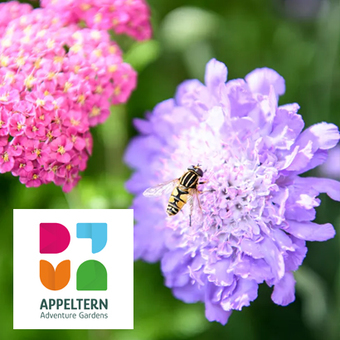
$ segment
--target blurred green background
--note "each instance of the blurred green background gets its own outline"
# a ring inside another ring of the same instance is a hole
[[[238,339],[340,339],[340,270],[339,257],[340,235],[331,240],[323,243],[309,243],[309,251],[302,267],[295,273],[297,294],[295,302],[286,307],[276,306],[270,299],[271,290],[265,285],[260,286],[258,299],[240,312],[234,312],[226,326],[208,322],[204,316],[204,306],[200,304],[184,304],[173,297],[170,290],[164,287],[159,265],[135,262],[135,330],[128,331],[12,331],[12,271],[12,208],[128,208],[133,198],[124,190],[124,183],[132,173],[122,162],[125,146],[136,133],[132,126],[132,118],[142,116],[161,101],[173,96],[177,85],[185,79],[196,78],[203,80],[204,66],[212,56],[225,63],[229,70],[228,79],[243,77],[254,68],[266,66],[276,69],[286,80],[286,94],[280,98],[280,104],[299,102],[306,126],[321,121],[333,122],[340,126],[340,61],[339,54],[340,32],[340,1],[304,0],[246,0],[242,1],[200,0],[148,0],[151,7],[154,32],[153,41],[137,43],[125,37],[116,37],[125,52],[125,59],[133,65],[139,73],[138,86],[127,105],[112,108],[112,114],[106,123],[92,130],[94,141],[93,154],[78,186],[70,194],[64,194],[61,188],[51,185],[27,189],[9,174],[0,175],[0,220],[1,226],[0,249],[0,339],[110,339],[115,340]],[[339,204],[322,195],[323,204],[318,208],[317,223],[331,222],[340,234],[340,219]],[[315,170],[313,175],[320,175]]]

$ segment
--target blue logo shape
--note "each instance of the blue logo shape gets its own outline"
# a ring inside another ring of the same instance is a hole
[[[105,223],[77,223],[77,238],[88,238],[92,239],[92,254],[97,253],[101,251],[106,245],[107,241],[107,224]]]

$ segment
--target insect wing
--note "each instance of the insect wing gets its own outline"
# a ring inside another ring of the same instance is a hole
[[[143,195],[146,197],[157,197],[162,195],[166,193],[170,193],[173,190],[174,186],[178,184],[178,179],[177,179],[162,183],[161,183],[153,187],[151,187],[147,189],[143,192]]]
[[[199,192],[195,189],[191,189],[190,192],[191,195],[188,202],[190,206],[190,227],[193,223],[196,224],[201,225],[203,222],[203,212],[200,203],[198,193]]]

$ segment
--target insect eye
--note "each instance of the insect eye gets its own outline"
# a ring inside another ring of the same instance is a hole
[[[203,175],[203,171],[199,168],[198,169],[197,167],[196,172],[201,178]]]

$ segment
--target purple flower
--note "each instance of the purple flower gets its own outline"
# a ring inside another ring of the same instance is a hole
[[[133,205],[136,220],[135,235],[135,258],[151,262],[160,261],[166,284],[176,297],[188,303],[204,301],[207,319],[225,324],[233,310],[241,310],[257,297],[258,285],[264,282],[273,287],[272,300],[278,305],[286,305],[295,300],[295,282],[293,273],[302,263],[307,251],[306,241],[325,241],[335,236],[335,229],[328,223],[320,225],[312,222],[315,218],[315,207],[320,204],[319,193],[326,193],[334,200],[340,200],[340,182],[324,178],[299,177],[299,175],[323,163],[326,159],[328,150],[336,145],[340,137],[338,129],[335,125],[322,122],[302,131],[304,126],[303,118],[297,113],[299,104],[278,105],[278,97],[285,92],[285,83],[283,78],[273,70],[265,68],[255,70],[242,79],[231,80],[226,83],[227,69],[224,64],[213,59],[206,65],[205,85],[196,80],[186,81],[180,85],[174,98],[161,103],[148,115],[146,120],[136,119],[135,124],[141,135],[132,140],[126,152],[125,160],[136,171],[127,183],[127,188],[136,195]],[[189,226],[189,203],[175,216],[167,217],[165,212],[169,194],[157,199],[146,198],[142,194],[146,188],[181,176],[189,166],[200,164],[204,174],[198,189],[202,192],[199,197],[203,213],[203,223],[194,222]]]

